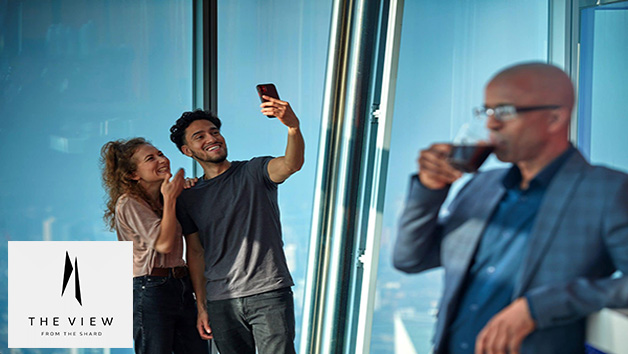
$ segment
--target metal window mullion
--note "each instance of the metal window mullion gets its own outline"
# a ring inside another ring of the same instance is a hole
[[[331,236],[323,231],[331,228],[331,217],[328,205],[335,197],[335,182],[332,177],[336,174],[337,162],[335,156],[336,146],[339,140],[339,128],[343,115],[341,110],[344,105],[343,69],[345,65],[347,49],[346,33],[348,29],[345,19],[351,6],[349,2],[333,1],[330,29],[329,46],[322,111],[321,134],[319,141],[319,148],[311,233],[310,237],[303,310],[301,349],[301,353],[319,353],[322,328],[322,319],[324,315],[323,296],[326,292],[327,276],[330,262],[328,249],[331,242]]]
[[[217,113],[217,49],[218,45],[217,40],[217,0],[193,0],[192,5],[192,37],[192,109],[198,109],[211,110]],[[192,176],[198,177],[201,170],[197,162],[192,161]]]
[[[372,195],[370,203],[365,250],[362,260],[364,271],[362,290],[363,297],[360,304],[358,328],[356,342],[356,353],[370,353],[373,314],[376,292],[376,281],[380,256],[379,252],[381,240],[383,213],[392,127],[400,42],[403,14],[404,0],[391,0],[389,5],[383,71],[382,75],[381,96],[378,115],[378,127],[375,156],[373,163]]]
[[[351,301],[350,292],[357,275],[355,247],[359,239],[358,233],[361,211],[362,172],[367,125],[370,120],[370,92],[372,84],[374,53],[380,1],[368,0],[342,1],[336,0],[334,5],[323,111],[323,126],[320,143],[318,171],[306,286],[301,353],[336,353],[344,351],[351,332],[348,309]]]

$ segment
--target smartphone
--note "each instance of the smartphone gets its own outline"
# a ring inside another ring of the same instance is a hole
[[[259,84],[256,86],[258,94],[262,103],[267,101],[269,101],[261,97],[264,95],[279,99],[279,96],[277,91],[275,85],[271,83],[266,83],[268,84]],[[275,118],[275,116],[266,116],[269,118]]]
[[[275,85],[271,83],[266,83],[268,84],[259,84],[256,86],[259,97],[262,102],[268,101],[266,100],[261,97],[264,95],[279,99],[279,96],[277,91]]]

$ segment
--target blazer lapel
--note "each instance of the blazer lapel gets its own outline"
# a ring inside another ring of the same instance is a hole
[[[515,290],[513,293],[513,299],[521,296],[529,284],[542,259],[547,251],[549,244],[555,233],[560,222],[564,216],[565,209],[571,199],[583,172],[589,165],[579,151],[575,151],[573,155],[565,163],[565,164],[554,177],[547,190],[537,214],[536,218],[524,256],[522,266],[523,266],[521,279],[515,286]]]

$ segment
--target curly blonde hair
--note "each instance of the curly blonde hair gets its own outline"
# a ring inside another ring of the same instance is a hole
[[[119,140],[107,142],[101,149],[101,156],[100,161],[102,172],[102,181],[104,189],[107,193],[104,220],[110,230],[115,230],[115,209],[118,199],[125,193],[135,196],[142,200],[146,201],[157,215],[161,216],[161,207],[152,202],[145,191],[131,176],[137,167],[136,163],[132,157],[140,146],[151,145],[148,141],[141,137],[137,137],[126,140]]]

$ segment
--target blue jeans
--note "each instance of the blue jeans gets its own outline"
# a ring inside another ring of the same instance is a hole
[[[216,346],[221,354],[255,354],[257,349],[259,354],[294,354],[295,323],[293,293],[289,287],[277,290],[240,298],[208,302],[208,315]]]
[[[133,278],[133,309],[134,323],[133,327],[135,352],[143,354],[164,354],[179,353],[204,354],[208,353],[208,342],[201,339],[196,327],[197,315],[197,310],[189,277],[175,278],[171,275],[166,277],[154,276],[142,276]]]

